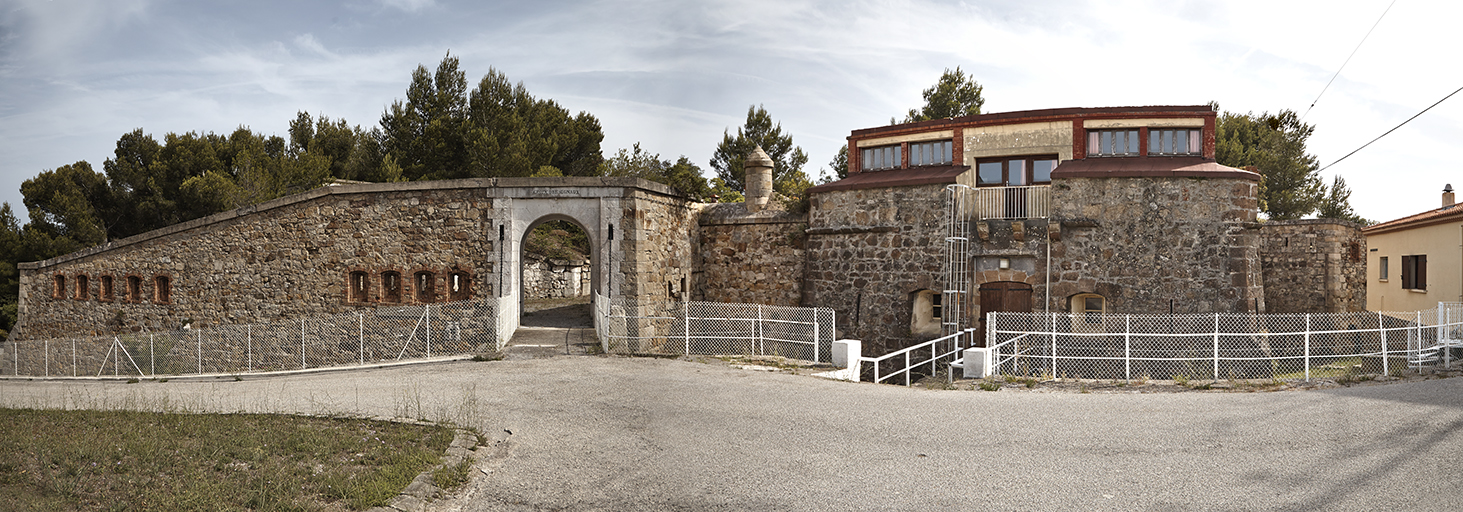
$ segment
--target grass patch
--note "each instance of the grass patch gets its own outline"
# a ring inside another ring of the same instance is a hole
[[[422,472],[436,465],[455,434],[450,428],[353,419],[247,414],[212,415],[118,411],[0,410],[0,454],[0,510],[235,510],[239,509],[306,510],[328,508],[362,509],[384,505]]]

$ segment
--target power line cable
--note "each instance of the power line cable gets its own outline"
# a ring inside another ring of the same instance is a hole
[[[1318,170],[1318,173],[1342,161],[1389,134],[1433,108],[1460,92],[1463,92],[1463,86],[1448,95],[1391,129],[1369,142],[1356,149],[1337,160]]]
[[[1351,59],[1364,43],[1397,0],[1393,0],[1367,33],[1353,50],[1337,71],[1311,104],[1300,118],[1302,122],[1308,114],[1333,82]]]

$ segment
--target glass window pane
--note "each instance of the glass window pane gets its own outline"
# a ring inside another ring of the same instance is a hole
[[[1189,148],[1191,153],[1202,153],[1202,143],[1201,138],[1202,134],[1202,130],[1188,130],[1189,138]]]
[[[1057,164],[1057,160],[1049,159],[1033,160],[1033,183],[1051,182],[1051,173]]]
[[[1161,132],[1158,130],[1149,130],[1148,154],[1159,154],[1162,152],[1160,142]]]
[[[901,154],[902,156],[902,148],[899,146],[891,146],[892,153],[888,168],[900,168],[902,164]]]
[[[945,141],[944,144],[944,163],[953,163],[953,141]]]
[[[1095,132],[1089,132],[1089,139],[1087,149],[1087,155],[1096,155],[1100,154],[1099,133],[1094,131]]]
[[[1189,153],[1187,131],[1185,130],[1175,130],[1175,140],[1174,153],[1179,154],[1184,154]]]
[[[993,185],[1002,183],[1002,162],[982,162],[977,165],[979,184],[986,185]]]
[[[1085,311],[1088,312],[1101,313],[1103,306],[1103,299],[1099,297],[1087,297],[1085,300]]]
[[[1099,154],[1111,154],[1113,146],[1113,132],[1100,132],[1101,138],[1101,142],[1099,145]]]
[[[861,151],[862,157],[860,166],[862,170],[868,170],[872,168],[873,150],[869,149],[865,149]]]
[[[1127,147],[1125,153],[1130,154],[1137,154],[1138,152],[1139,141],[1138,136],[1139,132],[1137,130],[1127,131]]]
[[[1006,186],[1023,186],[1028,185],[1027,180],[1027,173],[1026,160],[1022,159],[1008,160]]]
[[[911,159],[912,165],[926,165],[930,163],[927,159],[929,148],[929,144],[918,144],[913,146],[912,149]]]

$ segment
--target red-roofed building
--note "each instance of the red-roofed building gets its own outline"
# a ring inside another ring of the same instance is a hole
[[[848,178],[811,188],[804,304],[833,307],[847,336],[860,338],[877,354],[958,328],[976,326],[986,311],[1034,311],[1094,313],[1159,313],[1266,312],[1261,256],[1265,240],[1257,216],[1259,173],[1220,165],[1215,161],[1216,113],[1209,105],[1053,109],[987,114],[855,130],[848,139]]]
[[[1411,311],[1435,308],[1439,302],[1463,301],[1463,205],[1455,203],[1452,188],[1449,184],[1442,193],[1442,207],[1413,215],[1363,228],[1368,250],[1367,289],[1367,308],[1374,311]]]

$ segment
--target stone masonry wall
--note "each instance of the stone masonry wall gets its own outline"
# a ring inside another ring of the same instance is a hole
[[[126,332],[174,330],[191,323],[195,328],[332,314],[367,307],[449,300],[449,273],[468,279],[458,298],[493,297],[491,281],[476,276],[492,276],[495,262],[494,240],[486,236],[492,203],[478,187],[438,182],[421,185],[360,186],[361,193],[333,194],[327,188],[189,222],[48,261],[22,265],[25,306],[13,340]],[[368,278],[368,292],[357,301],[346,294],[351,272],[363,272]],[[400,274],[400,299],[394,302],[382,292],[384,272]],[[63,298],[53,297],[52,283],[55,275],[66,275],[68,290]],[[430,292],[418,290],[417,273],[431,272]],[[138,277],[141,296],[128,297],[127,277]],[[170,293],[164,298],[158,296],[158,276],[167,277]],[[84,274],[89,288],[77,299],[74,282]],[[102,296],[102,277],[112,277],[112,297]]]
[[[836,312],[840,338],[862,339],[866,354],[882,354],[930,337],[910,334],[913,295],[918,290],[938,290],[945,233],[943,224],[947,202],[943,184],[900,187],[831,191],[813,194],[807,234],[807,276],[804,306],[832,307]]]
[[[1067,298],[1079,293],[1096,293],[1106,297],[1108,313],[1195,313],[1264,311],[1259,252],[1260,233],[1256,221],[1256,182],[1241,179],[1147,178],[1068,178],[1054,181],[1052,219],[1061,223],[1053,247],[1053,310],[1065,310]]]
[[[660,195],[636,189],[627,189],[627,196],[624,200],[623,217],[616,236],[624,236],[620,246],[623,265],[619,268],[624,277],[622,294],[646,301],[681,301],[691,281],[694,242],[698,236],[695,210],[683,198]]]
[[[592,289],[592,264],[587,261],[573,261],[557,259],[526,259],[522,272],[524,299],[559,298],[588,296]]]
[[[699,216],[700,234],[697,254],[695,299],[704,301],[791,306],[801,306],[806,255],[805,249],[807,217],[771,209],[753,213],[747,212],[744,203],[710,204]]]
[[[1269,313],[1306,313],[1362,311],[1366,310],[1366,241],[1359,226],[1351,222],[1326,219],[1288,221],[1267,221],[1260,227],[1263,238],[1260,250],[1263,273],[1265,300]]]

